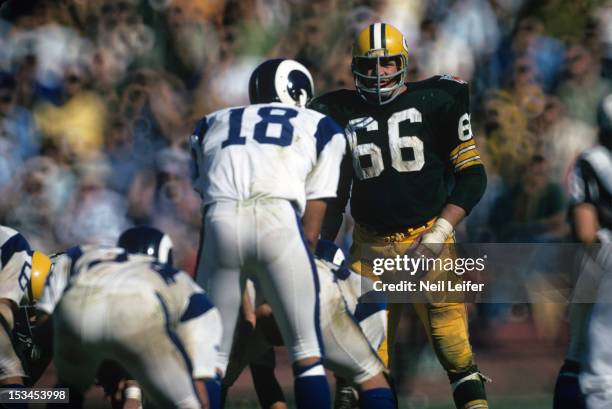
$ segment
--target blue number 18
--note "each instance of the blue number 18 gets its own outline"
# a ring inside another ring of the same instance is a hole
[[[282,146],[286,146],[290,145],[292,141],[294,128],[290,120],[298,115],[297,111],[289,108],[279,107],[262,107],[256,112],[261,119],[255,126],[253,138],[258,142],[264,144],[272,144]],[[246,137],[239,134],[242,126],[242,119],[245,107],[230,110],[229,127],[229,133],[228,138],[222,144],[222,148],[232,145],[242,145],[246,143]],[[268,136],[269,124],[276,124],[280,125],[280,137]]]

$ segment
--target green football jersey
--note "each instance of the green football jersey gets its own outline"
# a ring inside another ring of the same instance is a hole
[[[339,90],[320,96],[311,102],[310,107],[333,118],[344,128],[348,144],[339,189],[339,200],[346,200],[350,188],[351,212],[357,223],[377,231],[396,231],[403,228],[419,226],[439,214],[449,199],[449,177],[476,170],[484,174],[478,151],[473,138],[470,122],[468,84],[456,78],[449,76],[436,76],[423,81],[407,83],[407,90],[385,105],[374,105],[367,102],[354,90]],[[465,209],[473,204],[456,203]],[[474,192],[477,201],[482,193]]]

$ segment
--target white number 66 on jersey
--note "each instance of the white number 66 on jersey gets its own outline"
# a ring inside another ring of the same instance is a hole
[[[391,166],[399,172],[413,172],[422,169],[425,162],[423,141],[416,136],[401,136],[399,130],[399,123],[408,120],[412,123],[422,122],[422,115],[416,108],[409,109],[394,113],[388,120],[388,139],[391,158]],[[384,169],[383,158],[381,148],[374,143],[357,144],[357,130],[364,128],[368,131],[378,131],[378,122],[370,117],[351,119],[346,129],[353,157],[353,166],[358,177],[362,180],[376,177],[380,175]],[[412,148],[414,159],[404,160],[401,153],[401,148]],[[369,155],[371,159],[371,166],[362,166],[360,158]]]
[[[397,172],[413,172],[421,170],[425,164],[424,147],[423,141],[417,135],[400,136],[399,124],[407,120],[411,123],[422,123],[422,113],[414,107],[394,113],[387,121],[388,133],[388,140],[391,159],[391,165]],[[374,143],[357,144],[357,130],[365,128],[366,131],[378,131],[378,122],[369,116],[350,120],[346,130],[353,157],[353,167],[359,179],[363,180],[379,176],[385,170],[381,148]],[[465,113],[459,120],[458,133],[460,141],[466,141],[472,137],[469,114]],[[413,153],[413,159],[406,160],[402,158],[401,149],[410,148]],[[364,167],[359,159],[365,156],[369,156],[372,164]]]

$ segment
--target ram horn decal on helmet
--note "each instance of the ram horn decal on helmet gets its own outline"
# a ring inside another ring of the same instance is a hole
[[[257,67],[252,74],[249,83],[249,96],[251,104],[263,103],[278,102],[299,107],[305,107],[307,103],[314,95],[314,84],[312,76],[308,70],[300,63],[296,61],[288,59],[272,59],[264,62]]]

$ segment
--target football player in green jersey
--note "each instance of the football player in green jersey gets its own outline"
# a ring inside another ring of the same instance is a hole
[[[356,90],[339,90],[321,96],[312,101],[310,107],[332,117],[344,128],[348,141],[336,202],[329,204],[324,237],[334,240],[342,219],[342,213],[350,196],[351,213],[356,222],[351,251],[351,268],[363,275],[371,274],[371,262],[365,259],[365,254],[383,257],[387,246],[398,243],[413,244],[418,251],[439,256],[450,247],[443,243],[454,243],[454,228],[479,201],[486,187],[486,175],[471,131],[468,84],[458,78],[447,75],[437,76],[418,82],[406,82],[408,59],[407,43],[401,32],[389,24],[375,23],[361,31],[353,46],[352,70],[354,75]],[[488,408],[483,377],[476,367],[469,339],[465,304],[456,302],[431,302],[414,305],[440,362],[448,373],[456,406],[460,409]],[[378,352],[387,366],[399,318],[400,305],[390,305],[387,342]]]

